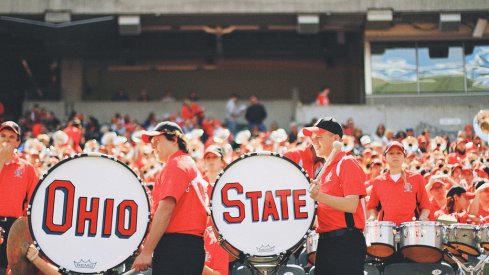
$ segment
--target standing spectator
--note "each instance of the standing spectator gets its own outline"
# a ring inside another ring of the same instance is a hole
[[[373,142],[378,142],[385,146],[388,144],[388,140],[385,136],[385,133],[386,129],[384,124],[382,123],[380,123],[377,127],[374,135],[373,136]]]
[[[245,109],[244,105],[238,106],[239,95],[235,94],[231,94],[231,98],[227,101],[225,109],[225,119],[226,127],[230,130],[233,135],[235,135],[237,130],[237,121],[243,114]]]
[[[119,101],[129,101],[129,97],[126,92],[122,90],[118,90],[112,97],[111,100],[116,102]]]
[[[245,117],[248,122],[248,128],[252,133],[254,128],[258,128],[259,131],[264,132],[266,131],[266,128],[263,122],[266,118],[267,117],[267,113],[265,107],[260,103],[259,103],[257,98],[254,94],[250,98],[250,102],[251,104],[247,107]]]
[[[151,98],[148,93],[146,89],[142,89],[140,92],[139,96],[138,96],[137,100],[141,102],[147,102],[151,101]]]
[[[290,124],[288,136],[288,139],[291,144],[297,141],[298,136],[299,132],[298,126],[296,122],[291,122]]]
[[[198,121],[199,125],[202,125],[202,121],[204,118],[204,111],[198,103],[194,102],[189,98],[186,98],[183,103],[182,106],[181,110],[180,115],[184,120],[193,120],[194,117],[196,117]]]
[[[164,103],[170,103],[175,102],[175,98],[171,96],[173,95],[172,94],[170,90],[166,90],[164,93],[164,95],[161,100]]]
[[[330,90],[327,86],[323,86],[320,91],[319,91],[315,102],[317,106],[328,106],[330,102],[329,100],[329,96]]]
[[[351,118],[348,118],[346,124],[342,126],[343,128],[343,132],[345,135],[354,136],[355,126],[355,124],[353,118],[349,117]]]
[[[5,232],[5,236],[8,236],[11,227],[15,220],[20,217],[26,215],[25,206],[24,202],[29,201],[38,181],[35,169],[32,165],[18,156],[15,150],[21,144],[21,133],[20,128],[14,121],[6,121],[0,125],[0,226]],[[7,266],[6,241],[0,245],[0,273],[5,274],[5,270]]]
[[[83,138],[83,134],[80,120],[78,118],[74,118],[63,131],[68,135],[69,139],[69,143],[71,147],[74,151],[76,153],[81,153],[82,151],[80,145],[83,141],[84,142]]]

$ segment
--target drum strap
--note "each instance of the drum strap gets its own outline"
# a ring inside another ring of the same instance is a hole
[[[349,228],[354,228],[355,224],[353,215],[354,214],[345,212],[344,214],[345,216],[345,221],[348,229]],[[341,165],[345,159],[354,159],[353,157],[349,156],[344,156],[338,163],[336,167],[336,176],[340,177],[339,176],[339,175],[341,171]],[[363,203],[362,206],[363,208]],[[366,215],[365,212],[364,214]]]
[[[194,189],[198,198],[205,210],[208,216],[210,216],[209,202],[209,198],[207,194],[205,191],[209,183],[203,178],[199,170],[197,168],[197,174],[195,178],[189,183],[189,187],[192,186]],[[200,189],[201,187],[203,191],[204,189],[203,196]],[[187,188],[188,192],[190,188]]]

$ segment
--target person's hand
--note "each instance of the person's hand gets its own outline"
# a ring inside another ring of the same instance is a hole
[[[6,142],[2,142],[4,143],[0,144],[0,162],[4,162],[9,161],[12,157],[14,150],[15,149],[12,144]]]
[[[313,179],[311,183],[309,188],[310,196],[310,197],[316,201],[317,201],[318,197],[319,197],[320,191],[319,186],[320,188],[320,183],[318,179]]]
[[[139,256],[137,256],[132,266],[132,270],[133,269],[137,272],[145,271],[146,270],[150,267],[152,266],[152,257],[151,253],[147,253],[143,251]]]
[[[367,222],[375,221],[377,219],[373,216],[370,216],[367,220]]]
[[[30,244],[29,246],[26,254],[26,258],[31,262],[32,262],[38,258],[39,251],[38,250],[33,244]]]
[[[429,217],[424,215],[421,215],[418,220],[421,221],[429,221]]]

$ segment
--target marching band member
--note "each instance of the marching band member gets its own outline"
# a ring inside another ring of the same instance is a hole
[[[402,168],[406,154],[406,152],[402,144],[398,142],[392,142],[385,150],[384,155],[389,168],[388,172],[378,177],[374,180],[369,202],[367,207],[369,215],[369,220],[381,220],[394,222],[398,225],[404,222],[408,222],[412,221],[414,217],[422,221],[429,221],[430,204],[426,190],[423,177],[415,172],[405,171]],[[380,209],[380,215],[377,209]]]
[[[152,265],[153,274],[173,274],[177,275],[186,274],[193,275],[202,273],[205,257],[203,235],[206,227],[207,213],[205,203],[205,191],[200,180],[201,176],[194,161],[188,154],[187,143],[182,130],[176,123],[166,121],[158,124],[153,131],[144,132],[141,137],[145,143],[151,143],[155,153],[161,162],[166,163],[155,184],[153,194],[152,224],[140,254],[133,263],[133,267],[137,272],[145,270]]]
[[[322,118],[317,121],[313,127],[307,127],[303,129],[304,136],[311,136],[316,154],[320,157],[328,159],[332,157],[329,165],[325,162],[324,173],[320,173],[320,177],[312,183],[310,196],[319,203],[317,211],[318,225],[317,231],[320,235],[317,249],[315,274],[364,274],[364,263],[366,255],[366,243],[362,231],[365,226],[365,211],[360,199],[367,195],[364,184],[365,175],[362,169],[355,159],[347,156],[341,151],[334,157],[333,142],[342,140],[343,132],[341,125],[334,118]]]
[[[207,229],[204,235],[204,245],[206,253],[204,269],[201,275],[224,275],[228,274],[229,268],[228,253],[220,246],[216,236],[216,232],[214,231],[209,217]],[[218,175],[222,171],[226,165],[222,148],[216,145],[211,145],[205,150],[204,157],[205,177],[209,184],[207,189],[207,193],[209,197],[212,195],[212,190]]]
[[[20,128],[14,121],[6,121],[0,125],[0,192],[1,196],[0,203],[0,226],[5,232],[5,236],[8,236],[11,227],[16,219],[26,214],[24,200],[29,201],[32,194],[38,182],[38,178],[34,167],[26,161],[20,158],[15,151],[21,142],[21,133]],[[6,241],[0,247],[0,274],[7,266]]]
[[[288,151],[284,153],[284,156],[288,158],[293,161],[307,172],[310,178],[313,179],[319,172],[324,162],[323,158],[317,156],[316,152],[313,145],[311,145],[304,148],[297,148]]]

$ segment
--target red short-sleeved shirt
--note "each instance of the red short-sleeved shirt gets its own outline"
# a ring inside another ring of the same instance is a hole
[[[416,173],[405,171],[407,183],[406,184],[401,176],[396,183],[391,177],[389,173],[383,174],[374,180],[371,194],[367,209],[375,209],[381,204],[381,211],[379,216],[379,220],[390,221],[394,222],[398,225],[404,222],[411,222],[415,216],[416,204],[418,200],[420,209],[430,209],[430,204],[425,187],[423,177]]]
[[[207,214],[194,188],[190,183],[196,176],[198,171],[195,163],[191,157],[180,150],[170,157],[168,161],[162,170],[155,184],[153,192],[153,203],[152,214],[156,211],[160,201],[168,197],[174,197],[176,204],[170,222],[165,233],[175,233],[190,234],[199,236],[203,236],[206,225]],[[199,185],[199,191],[202,197],[205,198],[205,191],[203,187]]]
[[[0,173],[0,216],[17,218],[25,215],[24,206],[24,201],[27,195],[27,202],[29,202],[33,192],[38,182],[38,177],[34,167],[29,163],[27,161],[15,156],[11,163],[4,165]]]
[[[322,166],[322,162],[318,162],[314,163],[313,159],[313,155],[311,147],[306,147],[308,148],[301,149],[297,149],[289,151],[285,153],[284,152],[284,156],[288,158],[294,162],[306,171],[311,179],[314,179],[315,176],[319,171]]]
[[[206,254],[205,259],[205,265],[214,270],[220,272],[220,274],[228,274],[229,270],[229,255],[220,245],[212,229],[212,227],[208,227],[204,235],[204,246]]]
[[[351,157],[348,157],[342,152],[337,154],[332,162],[326,169],[321,180],[321,192],[334,196],[343,197],[350,195],[357,195],[361,198],[366,195],[366,191],[364,183],[366,176],[358,162]],[[337,210],[319,202],[317,211],[318,221],[317,233],[327,232],[347,227],[345,217],[345,212]],[[353,213],[355,227],[359,229],[363,230],[365,226],[365,211],[362,203],[358,202],[357,212]],[[336,173],[340,161],[341,159],[340,174]]]

